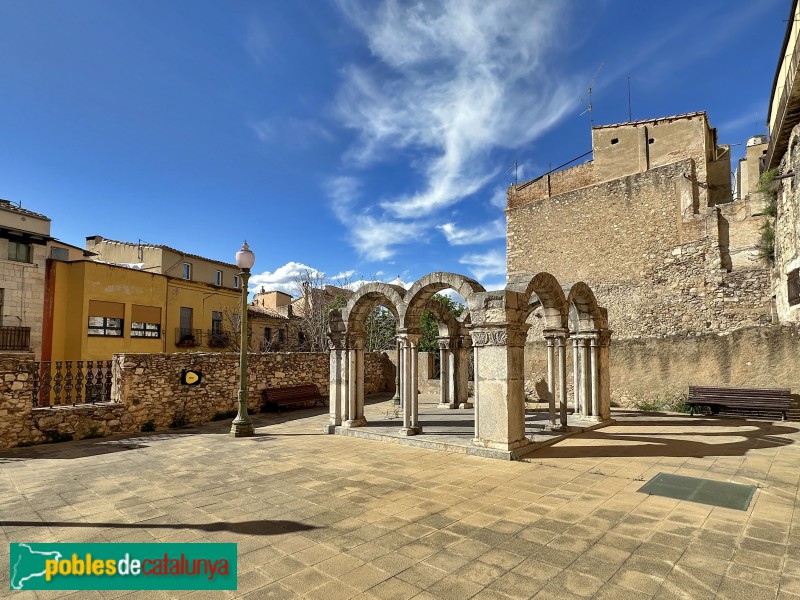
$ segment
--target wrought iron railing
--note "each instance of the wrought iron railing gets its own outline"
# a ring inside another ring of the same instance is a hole
[[[33,405],[38,407],[70,405],[111,401],[112,371],[112,360],[104,361],[47,361],[37,362],[34,370]]]
[[[202,342],[203,329],[198,329],[176,328],[175,345],[181,347],[191,347],[200,346]]]
[[[0,329],[0,350],[14,350],[19,351],[30,350],[30,327],[10,326],[2,326]]]
[[[224,348],[229,346],[231,341],[231,337],[229,333],[225,331],[219,331],[209,330],[206,332],[207,338],[207,346],[213,348]]]

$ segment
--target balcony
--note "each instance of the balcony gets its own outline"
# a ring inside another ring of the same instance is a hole
[[[196,347],[201,345],[203,331],[202,329],[198,329],[176,328],[175,346],[180,347]]]
[[[8,326],[0,326],[0,351],[30,351],[30,328],[17,326],[16,327]]]
[[[231,338],[229,332],[219,330],[219,331],[209,330],[205,333],[207,334],[207,346],[210,348],[226,348],[230,346]]]

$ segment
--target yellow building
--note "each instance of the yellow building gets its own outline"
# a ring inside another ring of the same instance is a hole
[[[187,351],[227,350],[230,326],[226,327],[224,315],[236,313],[241,302],[241,291],[166,276],[130,268],[84,260],[66,262],[50,259],[46,274],[42,360],[108,360],[116,353],[169,353]]]

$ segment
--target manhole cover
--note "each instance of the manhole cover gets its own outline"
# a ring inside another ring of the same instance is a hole
[[[752,485],[737,484],[718,481],[663,473],[659,473],[637,491],[639,492],[727,508],[742,510],[747,510],[751,499],[757,489]]]

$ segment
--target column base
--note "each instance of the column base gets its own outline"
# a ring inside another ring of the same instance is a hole
[[[327,434],[335,434],[335,432],[337,425],[333,424],[328,424],[323,427],[323,432]]]
[[[407,436],[419,435],[418,434],[422,433],[422,427],[418,426],[416,427],[404,427],[398,432],[402,435]]]
[[[366,425],[367,421],[363,416],[357,419],[347,420],[343,422],[343,426],[348,428],[359,427]]]
[[[453,403],[439,403],[436,408],[443,409],[455,409],[457,406]]]
[[[463,402],[457,407],[460,409],[471,409],[474,407],[473,403],[469,402]]]
[[[234,422],[229,433],[229,437],[250,437],[254,435],[254,428],[252,423],[238,423]]]
[[[398,406],[402,403],[401,402],[399,395],[398,397],[393,397],[391,400],[394,405]]]

